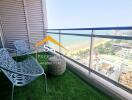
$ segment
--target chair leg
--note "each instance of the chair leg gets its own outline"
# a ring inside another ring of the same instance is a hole
[[[44,72],[45,80],[45,92],[47,92],[47,78],[45,73]]]
[[[12,85],[12,98],[11,96],[12,99],[10,100],[13,100],[14,89],[14,85]]]

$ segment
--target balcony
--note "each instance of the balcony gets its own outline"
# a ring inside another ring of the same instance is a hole
[[[49,74],[47,74],[48,78],[48,89],[47,93],[45,93],[44,84],[44,78],[42,77],[39,78],[28,85],[27,85],[23,87],[15,87],[14,98],[14,100],[51,100],[73,100],[71,99],[83,100],[81,99],[85,100],[89,99],[90,100],[111,100],[111,97],[102,92],[98,89],[89,84],[88,84],[82,80],[70,70],[68,68],[65,73],[61,76],[54,77]],[[3,73],[0,73],[0,89],[0,98],[3,100],[10,100],[11,96],[11,84],[7,78],[5,77]],[[45,55],[49,55],[46,53],[39,53],[38,58],[39,63],[46,69],[46,65],[47,59],[46,59],[41,56]],[[18,57],[18,61],[19,61],[24,57]]]
[[[29,49],[33,47],[28,43],[36,43],[41,40],[47,35],[54,39],[62,45],[62,47],[55,45],[49,41],[46,45],[47,49],[49,50],[48,53],[45,53],[45,48],[43,48],[39,51],[39,55],[57,55],[62,57],[66,60],[67,64],[67,69],[64,75],[56,77],[51,76],[47,72],[48,80],[48,90],[46,94],[44,91],[44,81],[43,76],[34,81],[30,84],[23,87],[16,87],[15,92],[14,99],[17,100],[63,100],[70,100],[74,99],[81,100],[132,100],[132,27],[115,27],[93,28],[85,28],[63,29],[45,29],[47,25],[46,5],[45,0],[1,0],[0,3],[0,48],[10,48],[14,49],[13,41],[24,39],[28,45]],[[0,70],[0,100],[11,100],[11,84],[4,74]],[[47,59],[39,58],[38,60],[41,65],[46,69],[47,64]]]
[[[46,94],[44,91],[44,81],[43,76],[34,81],[30,84],[23,87],[16,87],[15,92],[14,99],[17,100],[55,100],[53,99],[62,100],[70,100],[74,99],[81,100],[109,100],[113,99],[118,100],[132,99],[132,62],[131,56],[132,44],[131,40],[132,40],[132,27],[112,27],[110,28],[94,28],[72,29],[50,29],[46,30],[47,34],[57,41],[65,47],[65,49],[54,44],[50,42],[46,45],[49,49],[48,53],[42,52],[45,50],[44,48],[39,51],[38,58],[39,63],[46,69],[48,59],[41,57],[43,55],[58,55],[64,58],[67,62],[67,70],[62,76],[54,77],[47,73],[48,77],[48,90]],[[11,97],[11,85],[8,79],[0,72],[0,88],[2,88],[0,91],[0,98],[3,98],[3,100],[9,100]],[[18,57],[20,61],[22,57]],[[34,54],[31,55],[35,56]]]

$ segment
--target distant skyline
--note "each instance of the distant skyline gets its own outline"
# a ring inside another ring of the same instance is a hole
[[[113,26],[111,27],[122,26],[132,26],[132,0],[46,0],[47,14],[48,24],[48,28],[74,28],[93,27],[108,27]]]

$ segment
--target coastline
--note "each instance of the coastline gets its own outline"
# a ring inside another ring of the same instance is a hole
[[[68,51],[61,49],[62,52],[69,55],[74,54],[76,54],[80,52],[81,51],[85,51],[90,49],[90,41],[85,41],[80,43],[74,44],[70,44],[69,46],[65,46],[66,49],[67,47]],[[93,48],[94,48],[109,41],[111,40],[103,39],[94,39],[93,41],[94,45],[93,43]]]

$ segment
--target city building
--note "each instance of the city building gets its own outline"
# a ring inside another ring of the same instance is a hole
[[[120,50],[116,52],[116,55],[122,58],[125,58],[131,60],[132,58],[132,44],[115,44],[117,45],[113,45],[120,48]]]

